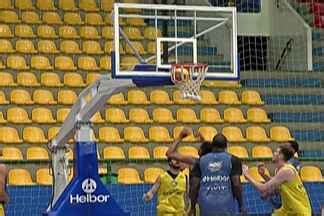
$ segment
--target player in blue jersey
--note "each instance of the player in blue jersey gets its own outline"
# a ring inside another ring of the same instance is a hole
[[[220,133],[213,138],[211,145],[213,151],[201,157],[198,164],[192,169],[192,174],[197,180],[198,178],[200,183],[196,188],[192,188],[193,191],[197,189],[198,193],[192,192],[191,195],[191,199],[194,200],[198,198],[198,202],[201,216],[215,216],[238,215],[239,212],[244,214],[245,212],[242,195],[242,189],[240,179],[242,172],[242,165],[240,159],[226,152],[227,144],[227,140],[225,136]],[[190,215],[194,215],[193,210]],[[238,203],[239,211],[237,209],[237,205]]]

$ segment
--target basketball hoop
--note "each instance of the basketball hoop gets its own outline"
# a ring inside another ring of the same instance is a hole
[[[171,79],[174,84],[179,88],[182,93],[183,98],[188,98],[199,101],[201,99],[199,94],[200,88],[201,85],[205,78],[206,73],[208,69],[208,65],[204,64],[173,64],[171,67]]]

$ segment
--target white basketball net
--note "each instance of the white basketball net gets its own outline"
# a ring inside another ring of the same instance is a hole
[[[200,90],[200,87],[205,78],[206,73],[208,70],[208,65],[202,64],[173,64],[171,68],[171,79],[174,84],[179,88],[182,93],[183,98],[189,98],[191,99],[200,101],[201,99],[199,94]]]

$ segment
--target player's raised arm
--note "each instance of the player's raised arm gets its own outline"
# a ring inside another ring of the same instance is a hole
[[[150,202],[153,198],[155,194],[156,194],[160,187],[161,182],[160,177],[158,177],[155,182],[151,188],[148,192],[144,194],[143,198],[145,202]]]
[[[191,132],[190,129],[186,128],[184,128],[180,133],[178,138],[173,142],[166,153],[167,158],[176,160],[187,164],[192,165],[195,163],[196,159],[196,158],[190,156],[186,156],[181,154],[177,152],[177,148],[180,143],[185,137],[189,136]]]

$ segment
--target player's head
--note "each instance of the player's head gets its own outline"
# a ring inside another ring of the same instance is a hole
[[[273,162],[277,164],[277,165],[281,165],[288,162],[294,155],[294,151],[288,146],[284,145],[285,146],[280,146],[275,152],[273,158]]]
[[[294,141],[289,141],[287,145],[290,149],[291,147],[291,149],[294,153],[294,154],[299,152],[299,146],[297,142],[293,140]]]
[[[212,147],[210,142],[206,141],[204,142],[200,145],[200,147],[198,153],[199,157],[201,157],[206,154],[210,153],[212,151]]]
[[[181,171],[181,169],[184,169],[183,163],[180,162],[176,160],[172,159],[168,159],[168,161],[169,167],[173,169],[174,170]]]
[[[227,147],[227,141],[226,137],[222,134],[218,134],[216,135],[215,135],[211,144],[212,149],[226,149]]]

